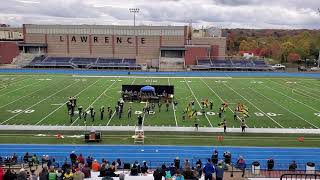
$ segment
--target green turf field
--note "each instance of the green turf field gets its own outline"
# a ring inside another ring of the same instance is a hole
[[[236,108],[236,103],[240,102],[248,107],[250,116],[246,122],[247,126],[251,128],[259,128],[263,127],[268,128],[320,128],[320,83],[317,79],[289,78],[239,78],[235,77],[231,78],[186,78],[146,77],[79,77],[56,75],[0,75],[0,124],[14,124],[19,125],[23,124],[38,125],[60,125],[71,126],[84,125],[84,122],[75,116],[73,123],[70,123],[66,105],[67,97],[72,96],[78,96],[77,104],[83,106],[85,110],[90,106],[94,106],[97,113],[95,122],[87,121],[86,125],[106,125],[110,126],[123,125],[135,125],[137,121],[135,114],[132,119],[127,119],[126,114],[129,104],[125,104],[124,117],[120,119],[114,115],[110,120],[106,114],[104,120],[99,119],[99,108],[102,106],[114,108],[118,99],[120,98],[121,84],[143,84],[174,85],[175,91],[175,100],[179,103],[175,110],[170,104],[169,112],[165,112],[165,105],[162,106],[162,112],[159,113],[157,107],[155,115],[146,115],[144,119],[144,125],[157,126],[177,126],[182,127],[193,126],[194,120],[182,120],[182,114],[190,101],[194,100],[196,105],[196,109],[200,110],[200,103],[202,99],[207,97],[214,102],[214,109],[211,111],[207,109],[210,113],[200,116],[200,127],[217,127],[221,119],[218,118],[217,112],[223,101],[228,102],[229,106],[225,114],[227,121],[228,127],[240,127],[240,121],[234,121],[232,111]],[[136,103],[132,103],[133,111],[142,111],[144,104]]]

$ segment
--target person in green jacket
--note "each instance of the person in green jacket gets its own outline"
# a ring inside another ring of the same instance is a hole
[[[49,176],[48,174],[49,177],[49,180],[57,180],[57,175],[53,167],[51,167],[49,172]]]

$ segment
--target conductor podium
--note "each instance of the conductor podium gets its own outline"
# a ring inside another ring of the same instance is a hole
[[[131,137],[134,139],[134,143],[137,144],[137,143],[144,144],[144,140],[145,136],[144,135],[144,131],[142,126],[136,126],[135,130],[135,134]]]
[[[93,131],[85,133],[85,141],[86,143],[93,142],[100,142],[102,137],[102,136],[101,132],[97,132],[93,130]]]

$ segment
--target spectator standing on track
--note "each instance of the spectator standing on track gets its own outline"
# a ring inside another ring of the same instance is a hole
[[[177,168],[175,169],[180,169],[180,161],[179,157],[176,157],[174,160],[174,166]]]
[[[141,173],[143,174],[147,174],[148,173],[148,169],[147,162],[145,161],[143,161],[143,164],[141,168]]]
[[[203,171],[203,172],[205,176],[204,180],[212,180],[212,175],[215,171],[215,169],[214,165],[211,164],[210,159],[208,159],[207,162],[208,163],[204,166]]]
[[[244,176],[245,172],[246,165],[245,161],[241,155],[237,161],[236,166],[236,167],[240,169],[240,171],[241,169],[243,173],[242,176]]]
[[[296,171],[297,167],[296,161],[292,161],[292,162],[289,166],[289,171]]]
[[[61,168],[58,168],[57,173],[56,171],[57,175],[57,180],[63,180],[63,172]]]
[[[93,158],[91,155],[89,155],[86,160],[86,162],[90,168],[92,166]]]
[[[71,162],[72,164],[71,163],[72,167],[76,162],[77,158],[77,154],[76,156],[75,151],[72,151],[70,155]]]
[[[268,171],[272,171],[274,167],[274,160],[271,158],[269,158],[267,162],[267,165]]]
[[[224,172],[224,166],[223,161],[219,161],[219,162],[216,167],[215,171],[216,175],[216,180],[223,180]]]
[[[77,156],[77,161],[82,164],[84,164],[84,159],[82,154],[79,154],[78,158]]]
[[[211,160],[214,165],[218,163],[218,151],[215,149],[211,157]]]

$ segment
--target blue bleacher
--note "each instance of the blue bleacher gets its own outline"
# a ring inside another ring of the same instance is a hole
[[[198,59],[197,64],[200,65],[211,65],[211,60],[209,59]]]
[[[72,58],[71,62],[74,64],[79,65],[85,65],[94,64],[97,60],[97,58],[85,58],[75,57],[77,58]]]

